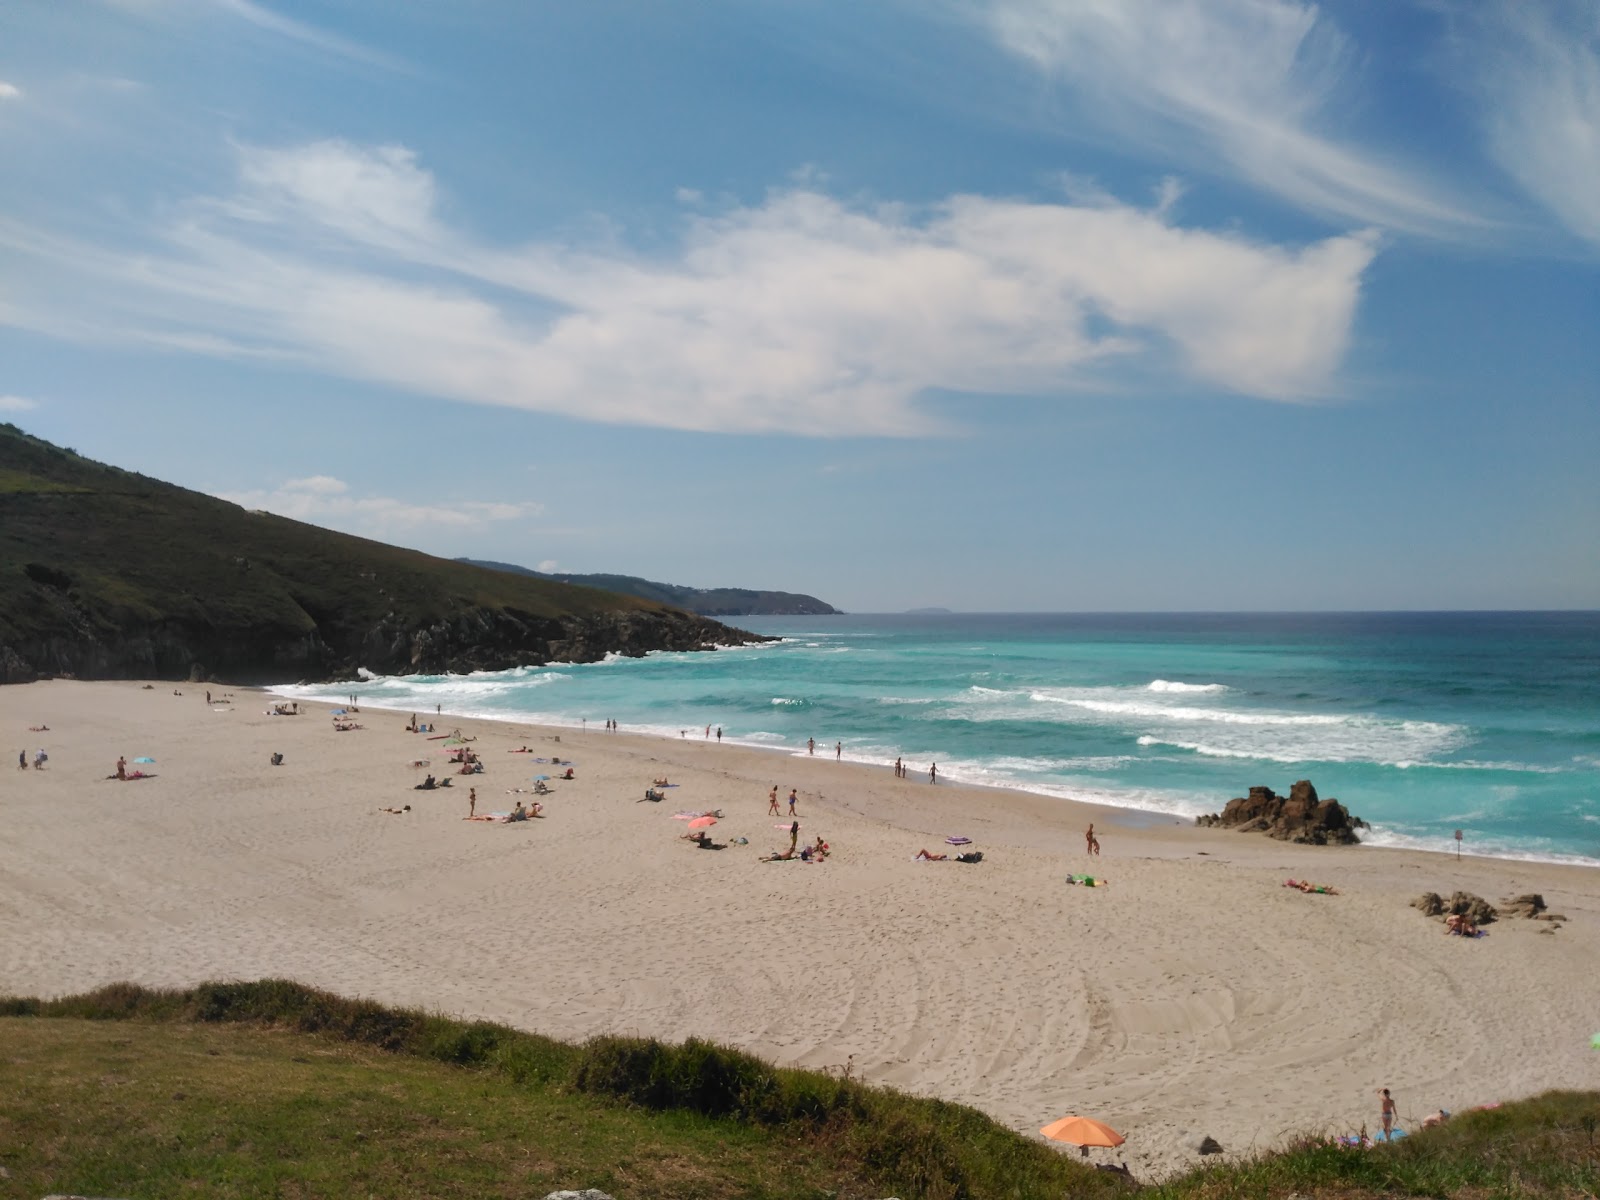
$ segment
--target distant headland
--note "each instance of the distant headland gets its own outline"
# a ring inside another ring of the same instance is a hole
[[[0,684],[63,675],[85,678],[224,678],[240,682],[352,679],[362,667],[380,674],[467,672],[669,650],[698,650],[770,640],[653,600],[481,568],[304,524],[89,460],[8,425],[0,425]]]
[[[658,582],[628,575],[547,573],[508,563],[462,558],[457,561],[480,567],[541,579],[595,588],[654,601],[710,617],[761,615],[839,615],[840,610],[813,596],[786,592],[726,587],[702,588]]]

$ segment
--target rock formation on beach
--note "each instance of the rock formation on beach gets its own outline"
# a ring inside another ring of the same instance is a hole
[[[698,650],[770,640],[649,600],[478,568],[293,521],[85,459],[6,425],[0,425],[0,684],[63,674],[86,678],[227,679],[248,682],[349,679],[363,668],[381,674],[468,672],[670,650]]]
[[[1367,828],[1366,822],[1350,814],[1336,799],[1319,800],[1315,788],[1308,779],[1295,782],[1287,797],[1277,796],[1269,786],[1251,787],[1248,796],[1230,800],[1221,813],[1196,817],[1196,825],[1231,828],[1241,832],[1263,832],[1276,839],[1304,844],[1326,845],[1335,844],[1346,845],[1359,843],[1356,829]]]
[[[1411,906],[1419,909],[1425,916],[1442,917],[1457,915],[1466,917],[1474,924],[1480,926],[1494,922],[1498,915],[1497,910],[1485,898],[1457,890],[1447,901],[1437,893],[1424,893],[1411,902]]]

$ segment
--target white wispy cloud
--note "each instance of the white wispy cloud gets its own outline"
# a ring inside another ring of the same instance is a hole
[[[426,528],[471,527],[484,522],[523,519],[539,515],[543,506],[531,503],[479,502],[415,504],[385,496],[355,494],[347,483],[332,476],[314,476],[289,480],[270,490],[218,493],[219,497],[251,510],[262,510],[293,519],[318,524],[333,524],[349,532],[379,533]]]
[[[35,409],[39,406],[36,401],[25,397],[14,395],[0,395],[0,412],[23,412]]]
[[[387,70],[407,70],[406,65],[395,56],[303,20],[290,17],[257,0],[100,0],[103,4],[140,19],[175,26],[190,27],[209,17],[222,17],[255,31],[317,53]]]
[[[7,81],[0,80],[0,100],[13,99],[20,97],[22,93],[19,87]]]
[[[1344,101],[1359,55],[1317,5],[1296,0],[947,0],[1010,53],[1026,62],[1076,99],[1070,117],[1171,162],[1225,171],[1312,212],[1408,231],[1447,235],[1482,223],[1409,167],[1337,138],[1325,128]]]
[[[1484,122],[1491,154],[1510,176],[1576,236],[1600,246],[1600,9],[1593,4],[1486,3],[1462,9],[1470,28],[1459,44],[1465,47],[1482,85]]]
[[[760,204],[684,216],[681,247],[666,257],[605,245],[487,246],[440,221],[435,181],[406,149],[325,142],[285,149],[243,148],[238,191],[194,203],[142,253],[128,256],[0,223],[0,247],[47,260],[15,278],[55,283],[13,300],[12,322],[62,334],[138,340],[197,353],[260,356],[457,400],[574,415],[596,421],[724,431],[777,431],[822,435],[915,433],[934,426],[916,401],[930,391],[1048,395],[1137,376],[1279,400],[1300,400],[1333,392],[1375,238],[1360,232],[1293,248],[1172,224],[1169,187],[1153,211],[1108,200],[1049,204],[960,195],[928,208],[848,205],[807,185],[772,193]]]

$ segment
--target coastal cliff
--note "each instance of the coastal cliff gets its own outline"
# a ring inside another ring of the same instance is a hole
[[[639,655],[655,650],[703,650],[769,640],[697,615],[634,597],[486,570],[288,520],[85,459],[8,426],[0,426],[0,684],[46,677],[208,679],[266,682],[351,678],[362,668],[381,674],[465,672]]]

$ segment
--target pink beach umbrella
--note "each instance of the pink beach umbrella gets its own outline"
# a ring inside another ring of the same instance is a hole
[[[708,827],[717,824],[717,818],[709,816],[701,816],[688,822],[688,828],[693,829]]]

